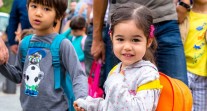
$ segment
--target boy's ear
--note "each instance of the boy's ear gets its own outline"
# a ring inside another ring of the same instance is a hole
[[[147,47],[148,49],[150,47],[153,41],[153,38],[148,38]]]

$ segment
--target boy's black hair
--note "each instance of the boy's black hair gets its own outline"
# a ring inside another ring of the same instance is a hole
[[[65,12],[68,6],[68,0],[27,0],[27,7],[28,7],[30,2],[32,2],[43,5],[50,7],[53,7],[55,9],[56,15],[56,19],[58,20],[65,16]]]
[[[85,18],[81,16],[76,16],[72,18],[70,24],[70,28],[73,30],[83,30],[81,29],[86,28],[86,23],[87,25]]]

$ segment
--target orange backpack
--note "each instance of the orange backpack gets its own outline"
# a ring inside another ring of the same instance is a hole
[[[187,85],[186,85],[181,81],[177,79],[172,78],[160,72],[160,82],[163,87],[161,93],[158,104],[156,111],[191,111],[192,109],[192,103],[193,101],[191,92]]]
[[[138,91],[149,89],[161,89],[161,92],[159,100],[156,111],[191,111],[192,109],[192,105],[193,101],[191,92],[187,85],[181,81],[177,79],[173,78],[172,78],[168,76],[163,73],[159,72],[160,76],[159,81],[156,80],[142,85],[137,88],[137,92]],[[111,75],[113,71],[117,68],[117,65],[113,67],[109,74],[109,76]],[[162,87],[160,85],[161,83]]]

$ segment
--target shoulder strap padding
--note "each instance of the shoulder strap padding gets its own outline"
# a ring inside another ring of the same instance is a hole
[[[25,60],[27,53],[29,47],[30,41],[33,35],[29,35],[25,37],[24,37],[21,42],[20,51],[22,56],[21,61],[23,64],[25,61]]]
[[[154,80],[145,84],[142,85],[137,88],[136,92],[144,90],[157,89],[162,89],[163,86],[160,84],[160,80],[158,79],[156,80]]]
[[[54,68],[55,85],[55,89],[57,89],[61,87],[61,74],[60,59],[60,54],[59,56],[60,47],[62,40],[66,38],[65,37],[61,35],[57,35],[52,42],[50,49],[52,56],[52,64]]]

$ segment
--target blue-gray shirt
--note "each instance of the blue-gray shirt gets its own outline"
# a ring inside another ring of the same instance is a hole
[[[55,90],[54,87],[54,73],[52,63],[52,57],[49,49],[33,48],[34,49],[29,48],[25,61],[23,68],[21,61],[21,53],[18,53],[16,62],[14,67],[8,64],[0,65],[0,71],[4,76],[13,81],[17,83],[21,83],[21,88],[20,99],[21,105],[24,111],[66,111],[68,108],[66,97],[64,93],[63,89]],[[75,51],[71,43],[68,39],[64,39],[61,44],[60,47],[61,66],[69,72],[72,80],[73,88],[74,93],[76,98],[83,98],[87,96],[88,90],[87,77],[82,68]],[[41,37],[33,36],[31,41],[37,41],[42,42],[51,43],[54,38],[57,34],[56,33]]]

